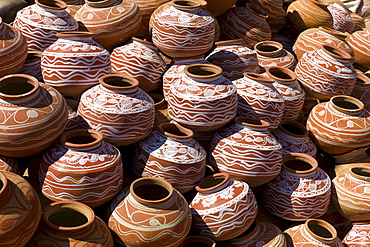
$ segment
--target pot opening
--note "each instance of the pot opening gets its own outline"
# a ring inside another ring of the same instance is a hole
[[[332,99],[333,104],[341,108],[342,108],[350,110],[358,110],[362,108],[357,104],[351,98],[343,97],[336,97]]]
[[[75,227],[83,225],[87,223],[88,222],[88,218],[83,214],[82,213],[77,211],[70,208],[64,208],[60,211],[58,211],[53,213],[48,217],[48,221],[55,225],[59,227]]]
[[[198,4],[194,2],[190,1],[174,1],[173,4],[180,6],[186,6],[184,7],[191,6],[197,6]]]
[[[184,132],[186,131],[181,130],[177,125],[173,124],[163,124],[162,123],[161,128],[163,131],[168,133],[172,135],[183,137],[189,136],[190,135]]]
[[[206,189],[214,187],[220,185],[220,184],[225,182],[228,178],[221,174],[219,174],[217,175],[209,176],[208,179],[204,179],[204,180],[200,182],[199,187],[201,189]]]
[[[34,89],[35,87],[34,85],[26,81],[21,82],[19,81],[20,82],[15,82],[9,83],[0,87],[0,93],[7,95],[22,95],[28,93]]]
[[[314,167],[311,164],[303,160],[299,160],[295,159],[296,160],[289,160],[284,162],[284,165],[288,168],[292,170],[299,171],[306,171],[311,169]]]
[[[187,71],[191,74],[198,76],[213,76],[219,74],[219,71],[217,70],[213,67],[207,66],[198,65],[196,66],[191,66],[187,67]]]
[[[66,4],[64,2],[55,0],[37,0],[36,2],[44,6],[57,9],[62,9],[66,8]]]
[[[355,167],[351,168],[351,171],[355,174],[359,176],[370,178],[370,169],[362,167]]]
[[[350,60],[351,58],[350,54],[349,54],[345,51],[329,45],[323,45],[322,48],[327,51],[326,52],[330,54],[334,57],[341,59]]]
[[[153,100],[155,104],[162,102],[164,99],[164,98],[161,94],[157,93],[151,93],[149,94]]]
[[[0,179],[0,192],[4,186],[4,184]]]
[[[132,81],[130,79],[117,76],[112,76],[104,79],[104,83],[105,83],[112,86],[125,87],[130,87],[134,85]]]
[[[286,124],[281,124],[281,127],[288,132],[293,134],[296,135],[301,135],[299,136],[305,135],[306,132],[302,129],[297,126],[294,125],[289,123],[284,123]]]
[[[164,199],[169,196],[170,193],[166,188],[159,184],[151,183],[149,184],[145,184],[139,185],[136,187],[134,189],[135,194],[142,199],[147,200],[160,200]]]
[[[289,80],[293,79],[292,76],[287,73],[281,69],[279,68],[269,68],[269,72],[271,75],[281,79],[285,79]]]
[[[358,76],[356,83],[357,84],[366,84],[366,82],[360,78]]]
[[[319,222],[313,221],[312,221],[308,223],[308,227],[310,231],[318,236],[323,238],[327,238],[330,239],[334,237],[330,230],[329,230],[325,227],[319,224]]]
[[[80,133],[82,134],[77,134],[73,136],[69,137],[66,138],[66,142],[73,144],[89,144],[94,142],[98,139],[94,137],[94,134],[84,133]]]

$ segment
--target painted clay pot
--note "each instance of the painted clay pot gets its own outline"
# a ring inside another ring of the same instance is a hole
[[[322,216],[327,211],[330,202],[331,182],[329,177],[318,165],[317,161],[311,156],[301,153],[292,153],[284,155],[282,169],[279,175],[272,180],[263,187],[262,196],[262,203],[269,212],[281,218],[292,221],[301,221]]]
[[[95,130],[79,129],[65,132],[62,136],[59,142],[55,144],[52,148],[44,152],[40,161],[39,179],[42,192],[46,197],[53,201],[72,200],[84,203],[92,207],[96,207],[101,205],[113,198],[120,190],[122,185],[123,175],[122,160],[120,152],[117,148],[103,140],[103,135]],[[62,181],[69,181],[68,183]]]
[[[73,18],[76,13],[82,6],[83,4],[84,6],[85,2],[84,0],[63,0],[66,4],[67,2],[67,9],[66,9],[69,14],[70,14]]]
[[[65,96],[74,97],[80,97],[83,92],[99,83],[99,78],[111,72],[110,55],[108,51],[92,39],[93,35],[91,32],[79,32],[62,32],[57,34],[58,40],[46,49],[42,54],[41,66],[43,78],[45,83],[52,86]]]
[[[196,64],[211,64],[211,63],[205,60],[203,55],[193,57],[185,58],[174,58],[173,61],[173,65],[169,67],[166,71],[163,76],[163,94],[166,101],[168,102],[170,95],[171,97],[170,89],[171,85],[175,83],[175,81],[180,80],[182,76],[187,65]]]
[[[353,33],[348,37],[347,41],[353,50],[355,59],[356,66],[360,67],[360,69],[366,71],[366,70],[370,70],[370,56],[367,52],[370,48],[370,32],[369,28],[364,30],[360,30]]]
[[[309,155],[315,157],[317,152],[317,148],[313,142],[308,136],[308,132],[305,126],[300,123],[296,121],[290,120],[282,120],[278,128],[271,132],[272,134],[281,145],[282,147],[282,154],[285,155],[291,153],[304,153]]]
[[[13,74],[0,78],[0,108],[3,116],[0,122],[0,155],[15,157],[24,157],[38,154],[52,145],[60,136],[68,121],[68,116],[67,103],[57,90],[47,85],[39,83],[35,78],[27,75],[17,74]]]
[[[357,99],[349,96],[338,95],[331,98],[330,102],[324,102],[316,105],[312,110],[307,120],[307,124],[306,126],[310,133],[313,140],[318,148],[329,154],[342,154],[360,148],[370,146],[370,113],[364,109],[363,103]]]
[[[332,197],[333,205],[338,209],[339,213],[349,220],[353,222],[360,221],[370,221],[370,209],[369,198],[367,193],[370,189],[370,168],[368,164],[364,165],[359,164],[356,166],[352,166],[342,173],[339,173],[333,180],[333,188]]]
[[[74,17],[79,23],[81,30],[92,32],[94,35],[93,39],[105,48],[111,50],[116,47],[123,44],[136,34],[140,27],[142,19],[142,15],[138,5],[136,4],[134,0],[124,0],[120,1],[112,0],[86,0],[84,5],[77,11]]]
[[[159,178],[141,178],[136,180],[131,184],[129,193],[115,208],[109,218],[108,225],[112,232],[114,238],[120,246],[153,247],[161,246],[176,247],[180,245],[186,237],[190,229],[192,220],[190,208],[185,198],[166,181]]]
[[[292,227],[284,231],[287,241],[287,246],[290,247],[341,247],[344,245],[340,241],[337,235],[336,229],[330,224],[324,220],[316,219],[308,219],[305,223],[298,225]]]
[[[294,70],[297,64],[297,60],[295,58],[293,54],[284,49],[282,45],[278,42],[274,41],[261,41],[254,46],[254,50],[256,51],[257,55],[258,62],[261,68],[261,72],[263,72],[270,67],[274,66],[278,66],[287,68],[291,70]]]
[[[0,245],[1,247],[20,246],[24,246],[30,239],[36,230],[38,225],[41,213],[41,206],[39,198],[33,187],[22,177],[11,172],[4,171],[0,171],[0,195],[2,199],[0,202],[0,223],[1,227],[0,238],[1,240]]]
[[[57,40],[56,33],[60,32],[77,31],[78,29],[78,25],[74,18],[66,11],[67,7],[66,3],[60,0],[35,0],[35,4],[26,7],[18,12],[13,24],[25,37],[27,41],[29,50],[43,51]]]
[[[114,49],[111,55],[112,71],[118,73],[125,73],[131,76],[139,81],[139,87],[145,91],[148,92],[155,90],[161,87],[162,81],[162,77],[167,68],[166,64],[161,57],[158,52],[158,48],[150,42],[133,37],[130,42],[122,46],[118,47]]]
[[[181,244],[179,247],[190,247],[194,246],[207,247],[216,247],[216,242],[210,238],[209,238],[202,236],[188,236]]]
[[[226,246],[229,247],[238,247],[243,246],[250,247],[254,246],[275,247],[286,247],[286,240],[284,235],[282,231],[276,226],[270,223],[266,222],[260,222],[257,220],[255,220],[248,230],[241,235],[231,240],[227,241]]]
[[[23,64],[26,60],[27,54],[27,43],[25,38],[22,33],[18,29],[11,26],[3,22],[2,18],[0,16],[0,39],[1,43],[0,48],[0,64],[2,65],[0,69],[0,77],[10,74],[17,73]]]
[[[305,96],[305,92],[298,82],[295,73],[291,70],[287,68],[279,66],[274,66],[267,68],[266,74],[275,81],[273,85],[278,91],[284,99],[284,111],[282,119],[296,120],[299,116],[302,110],[304,104]]]
[[[295,72],[298,79],[304,88],[307,94],[321,100],[328,100],[332,97],[338,95],[349,95],[352,93],[357,77],[357,72],[350,62],[351,58],[350,54],[339,48],[327,45],[322,45],[321,48],[314,51],[306,52],[298,62]]]
[[[35,77],[39,82],[43,82],[43,80],[41,68],[41,61],[42,51],[28,51],[26,59],[24,63],[20,69],[17,73],[20,74],[26,74]]]
[[[0,170],[2,171],[6,171],[14,173],[20,175],[20,169],[18,165],[17,160],[11,157],[4,156],[0,156]]]
[[[263,9],[264,12],[270,17],[276,17],[283,9],[283,1],[281,0],[249,0],[244,2],[250,2],[258,6]]]
[[[229,240],[241,234],[251,226],[256,217],[257,211],[257,205],[256,200],[252,191],[247,183],[230,179],[228,174],[224,173],[217,173],[204,178],[196,187],[197,193],[190,204],[193,218],[192,227],[199,235],[211,238],[217,241]]]
[[[357,71],[358,76],[356,82],[356,83],[351,95],[352,96],[358,99],[363,103],[366,110],[370,111],[370,78],[365,74],[358,70]]]
[[[244,72],[250,72],[259,73],[260,70],[257,58],[256,52],[244,46],[241,39],[234,40],[220,41],[215,43],[216,47],[206,58],[207,61],[220,67],[223,69],[223,75],[231,81],[237,79],[242,78]]]
[[[171,57],[190,57],[204,54],[212,48],[213,42],[215,39],[216,26],[214,18],[201,8],[201,2],[189,0],[183,1],[173,0],[168,7],[165,8],[160,12],[156,14],[153,20],[152,35],[153,42],[162,52]]]
[[[152,133],[147,138],[137,143],[133,160],[132,169],[137,176],[148,177],[159,177],[171,183],[171,185],[181,193],[187,192],[193,189],[203,178],[205,173],[206,155],[206,151],[193,138],[193,132],[189,129],[185,128],[178,124],[168,123],[163,123],[158,126],[158,130]]]
[[[82,203],[74,201],[63,201],[59,202],[55,202],[47,206],[43,211],[41,221],[32,239],[27,243],[27,247],[48,246],[67,246],[90,245],[98,247],[113,247],[114,245],[112,237],[108,227],[100,218],[96,216],[93,210],[88,206]]]
[[[167,102],[164,100],[164,96],[162,94],[156,93],[150,93],[149,96],[153,99],[155,108],[155,119],[153,129],[153,131],[157,130],[159,125],[162,123],[170,123],[171,119],[172,120],[168,114]]]
[[[284,99],[277,89],[273,86],[274,80],[266,76],[254,73],[246,72],[242,79],[234,80],[233,83],[237,88],[238,100],[238,107],[237,111],[238,116],[258,118],[267,122],[270,124],[269,128],[270,132],[278,127],[284,114]]]
[[[352,12],[354,12],[360,15],[365,21],[369,19],[370,17],[370,2],[367,0],[363,1],[362,0],[361,4],[357,5],[357,3],[354,8],[356,8],[357,9],[352,9]]]
[[[154,123],[155,112],[153,99],[144,91],[138,87],[139,83],[137,80],[125,74],[116,73],[118,74],[109,74],[99,78],[99,85],[93,87],[84,92],[81,97],[80,103],[78,107],[78,113],[87,123],[90,127],[102,133],[105,140],[117,146],[124,146],[132,144],[146,137],[151,133]]]
[[[172,119],[185,127],[198,131],[210,131],[218,128],[228,123],[235,117],[237,108],[237,100],[236,87],[226,78],[222,74],[222,69],[216,65],[206,64],[193,64],[185,67],[183,76],[173,84],[170,87],[171,96],[168,100],[168,113]]]
[[[221,33],[221,37],[225,40],[226,39],[242,39],[245,46],[253,50],[254,45],[262,41],[271,39],[271,30],[266,20],[267,16],[264,11],[257,6],[252,4],[247,3],[244,7],[235,7],[230,9],[222,15],[221,21],[219,21]]]
[[[333,19],[333,29],[338,30],[344,32],[352,33],[354,30],[354,24],[352,18],[350,14],[351,13],[345,5],[340,2],[341,3],[332,2],[327,8],[331,14]]]
[[[251,118],[236,117],[233,124],[221,128],[216,131],[213,138],[209,154],[209,164],[217,169],[221,172],[228,173],[232,179],[245,181],[252,187],[259,186],[268,182],[278,175],[280,171],[282,163],[282,147],[278,141],[274,138],[268,130],[269,124],[265,121],[257,119]]]
[[[287,17],[293,27],[300,32],[306,29],[311,28],[317,28],[321,26],[332,28],[333,24],[333,18],[327,7],[330,5],[324,1],[312,0],[298,0],[300,1],[295,1],[290,4],[287,9]]]
[[[369,234],[370,230],[370,224],[369,220],[364,222],[352,222],[353,226],[352,227],[348,232],[342,241],[344,243],[351,247],[355,247],[370,246],[370,238]]]
[[[321,48],[321,45],[330,45],[344,50],[351,55],[351,62],[354,58],[354,53],[350,45],[344,40],[350,35],[348,34],[331,28],[323,27],[317,28],[311,28],[304,31],[299,35],[293,46],[293,50],[299,61],[303,54],[309,51],[313,51]]]
[[[354,24],[354,28],[353,31],[355,31],[359,30],[364,29],[366,28],[364,19],[358,14],[356,13],[350,13],[350,15]]]

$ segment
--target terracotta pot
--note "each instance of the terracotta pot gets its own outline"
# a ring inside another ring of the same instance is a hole
[[[153,42],[162,52],[171,57],[190,57],[204,54],[205,53],[212,48],[213,42],[215,39],[216,24],[214,18],[201,8],[201,5],[199,1],[188,0],[184,1],[172,0],[169,6],[165,8],[154,16],[153,22],[152,35]]]
[[[194,246],[207,247],[215,247],[217,246],[215,241],[210,238],[209,238],[202,236],[188,236],[181,244],[179,247],[190,247]]]
[[[249,0],[244,2],[249,2],[253,4],[258,5],[268,16],[273,18],[280,14],[283,9],[283,1],[281,0]]]
[[[348,53],[341,49],[330,45],[322,45],[321,48],[314,51],[306,52],[298,62],[295,72],[299,81],[300,81],[307,94],[321,100],[328,100],[332,97],[338,95],[349,95],[352,93],[355,83],[356,83],[357,73],[350,61],[352,57]]]
[[[330,4],[327,8],[331,14],[333,19],[333,29],[338,30],[344,32],[352,33],[354,30],[355,26],[352,19],[351,14],[350,16],[351,10],[350,12],[346,6],[340,2],[339,4],[335,2]]]
[[[218,128],[230,122],[236,116],[237,102],[236,88],[229,80],[222,76],[222,69],[216,65],[204,64],[193,64],[185,67],[183,76],[170,86],[171,96],[168,100],[168,113],[172,119],[184,126],[193,130],[200,131],[210,131]]]
[[[331,182],[329,177],[318,165],[317,161],[311,156],[301,153],[292,153],[284,155],[282,169],[279,175],[272,180],[263,187],[262,196],[262,203],[269,212],[281,218],[292,221],[301,221],[322,216],[327,211],[330,202]]]
[[[184,197],[167,182],[159,178],[141,178],[134,181],[130,186],[130,192],[118,205],[113,211],[109,219],[108,225],[112,231],[114,239],[122,246],[136,246],[149,247],[162,246],[177,247],[184,241],[190,229],[192,219],[190,208]]]
[[[274,80],[269,77],[254,73],[246,72],[243,78],[233,81],[237,89],[238,99],[238,116],[258,118],[267,122],[271,125],[267,128],[271,131],[278,127],[284,114],[284,99],[277,89],[273,86]]]
[[[193,132],[189,129],[185,128],[178,124],[167,123],[163,123],[158,126],[158,130],[152,133],[148,137],[137,144],[133,161],[132,168],[134,172],[137,176],[148,177],[158,177],[170,182],[173,187],[183,194],[191,190],[204,178],[206,159],[206,152],[193,138]]]
[[[366,192],[370,189],[370,168],[368,164],[364,165],[359,164],[356,166],[352,166],[346,171],[342,173],[337,175],[333,180],[333,187],[332,198],[333,204],[342,215],[349,220],[353,222],[358,221],[366,221],[370,220],[370,208],[369,199]]]
[[[40,186],[44,195],[52,201],[70,200],[82,202],[92,207],[96,207],[101,205],[113,198],[119,191],[122,185],[123,175],[122,160],[120,152],[117,148],[103,140],[103,135],[94,130],[79,129],[65,132],[62,136],[59,142],[55,144],[52,148],[44,152],[40,161],[39,179],[41,183]]]
[[[250,228],[241,235],[233,239],[229,240],[226,244],[227,247],[253,246],[276,247],[286,247],[286,241],[285,237],[283,233],[279,228],[272,224],[267,222],[260,222],[256,219]]]
[[[355,13],[350,13],[350,15],[354,24],[354,28],[353,31],[356,31],[361,29],[365,29],[366,25],[365,27],[365,22],[364,20],[359,14]]]
[[[368,111],[364,109],[363,103],[357,99],[349,96],[338,95],[331,98],[330,102],[324,102],[317,105],[312,109],[307,121],[307,128],[312,136],[312,138],[318,148],[329,154],[342,154],[360,148],[370,146],[370,115]]]
[[[31,240],[26,245],[30,247],[36,247],[41,245],[60,246],[77,246],[82,244],[87,245],[93,245],[97,247],[114,247],[113,240],[108,227],[100,218],[96,216],[93,210],[85,204],[73,201],[62,201],[60,202],[55,202],[47,206],[43,211],[42,218],[40,224]]]
[[[149,96],[153,99],[155,108],[155,120],[154,122],[153,131],[157,130],[159,125],[162,123],[168,123],[172,120],[170,116],[168,114],[167,102],[164,100],[164,96],[162,94],[156,93],[150,93]]]
[[[125,74],[116,73],[118,74],[109,74],[99,78],[100,84],[89,89],[82,94],[78,109],[78,113],[87,123],[91,128],[97,130],[103,134],[105,140],[117,146],[124,146],[132,144],[148,136],[152,130],[154,123],[155,112],[153,99],[144,91],[138,87],[139,83],[137,80]]]
[[[342,247],[343,245],[337,237],[337,233],[334,227],[327,222],[323,220],[317,219],[309,219],[303,224],[297,225],[292,227],[288,229],[284,232],[287,239],[287,246],[290,247]]]
[[[216,173],[205,178],[200,182],[196,188],[198,192],[190,204],[193,218],[192,225],[193,229],[200,235],[211,238],[217,241],[228,240],[233,238],[241,234],[251,226],[257,215],[257,204],[253,193],[250,189],[247,183],[230,179],[228,174],[224,173]]]
[[[66,11],[67,7],[66,3],[60,0],[35,0],[35,4],[26,7],[18,12],[13,24],[25,37],[27,41],[29,50],[43,51],[57,40],[56,33],[66,31],[78,31],[78,25],[74,18]]]
[[[84,0],[63,0],[66,4],[67,2],[67,9],[66,9],[69,14],[70,14],[73,18],[76,13],[82,6],[83,4],[84,6],[85,2]]]
[[[160,88],[162,83],[162,77],[167,68],[166,64],[160,56],[158,52],[158,48],[150,42],[133,37],[131,41],[124,45],[114,49],[111,55],[112,71],[118,73],[125,73],[131,76],[139,81],[139,87],[145,91],[149,92]]]
[[[282,162],[282,148],[280,144],[271,134],[268,130],[269,124],[265,121],[252,118],[236,117],[234,124],[223,127],[217,130],[212,141],[209,156],[209,164],[222,172],[229,174],[232,179],[246,181],[252,188],[266,183],[278,175],[280,171]]]
[[[120,1],[112,0],[86,0],[84,5],[77,11],[74,17],[79,23],[80,27],[80,30],[92,32],[94,35],[93,39],[105,48],[111,50],[116,47],[123,44],[136,34],[140,27],[142,19],[142,15],[138,5],[136,4],[134,0],[124,0]]]
[[[43,77],[45,83],[52,86],[65,96],[74,97],[80,97],[83,92],[99,83],[99,77],[103,76],[111,72],[110,55],[108,51],[92,39],[93,35],[91,32],[62,32],[57,34],[58,40],[46,49],[42,54],[41,66]]]
[[[27,55],[27,43],[25,38],[22,33],[18,29],[11,26],[3,22],[2,18],[0,16],[0,39],[1,43],[0,48],[0,64],[2,65],[0,69],[0,77],[10,74],[17,73],[22,66],[26,59]]]
[[[291,120],[282,120],[278,128],[271,132],[272,134],[281,145],[282,147],[282,153],[283,155],[291,153],[304,153],[314,157],[316,156],[317,149],[315,145],[309,137],[306,127],[298,122]]]
[[[3,115],[8,117],[4,117],[0,123],[0,155],[15,157],[24,157],[38,154],[48,148],[58,139],[66,125],[68,120],[68,115],[67,104],[64,99],[57,90],[45,84],[41,84],[33,77],[27,75],[17,74],[13,74],[0,78],[0,108]]]
[[[370,238],[369,234],[370,230],[370,224],[369,220],[364,222],[352,222],[353,226],[352,227],[348,232],[342,241],[344,243],[348,245],[346,246],[357,247],[366,246],[370,246]]]
[[[279,31],[283,30],[285,27],[287,23],[287,15],[284,9],[282,8],[277,12],[276,16],[272,17],[273,16],[268,15],[267,22],[268,23],[270,27],[272,32],[272,36],[279,33]],[[272,37],[271,40],[273,40]],[[271,2],[273,2],[272,0]]]
[[[20,175],[20,169],[18,165],[17,160],[11,157],[4,156],[0,156],[0,170],[2,171],[6,171],[14,173]]]
[[[306,29],[311,28],[317,28],[321,26],[325,27],[332,28],[333,24],[333,18],[331,14],[328,9],[329,4],[324,1],[312,0],[299,0],[293,2],[288,6],[287,11],[287,17],[293,27],[300,32]]]
[[[358,76],[357,78],[355,86],[351,94],[351,96],[352,96],[358,99],[363,103],[366,110],[370,111],[370,78],[365,74],[358,70],[357,71]]]
[[[39,223],[41,211],[40,200],[32,186],[22,177],[13,173],[5,171],[0,171],[0,195],[2,199],[0,202],[0,219],[1,231],[0,235],[1,241],[0,246],[4,247],[9,246],[24,246],[30,239],[34,233]]]
[[[252,4],[247,3],[244,7],[236,7],[232,8],[223,14],[221,19],[219,23],[221,31],[221,36],[224,40],[229,39],[242,39],[245,46],[251,49],[259,42],[271,39],[271,30],[266,20],[267,16],[265,12],[257,6]]]
[[[299,60],[303,54],[309,51],[313,51],[321,48],[321,45],[331,45],[344,50],[351,55],[351,62],[354,58],[354,53],[350,45],[346,42],[346,38],[350,35],[348,34],[331,28],[321,27],[318,28],[311,28],[304,31],[299,35],[296,41],[293,46],[293,50]]]
[[[28,51],[26,59],[24,63],[17,73],[20,74],[26,74],[35,77],[39,82],[43,82],[43,80],[41,68],[41,61],[42,51]]]
[[[230,80],[238,79],[243,77],[243,72],[250,72],[259,73],[260,69],[258,63],[256,52],[242,45],[242,39],[234,40],[220,41],[215,43],[216,47],[206,58],[207,61],[220,67],[223,69],[223,75]]]
[[[284,99],[284,111],[282,119],[296,120],[299,116],[302,110],[304,104],[305,98],[305,92],[298,82],[296,75],[293,71],[288,68],[283,67],[279,66],[273,66],[268,68],[267,69],[266,74],[275,81],[273,85],[278,91]]]
[[[365,30],[361,30],[354,32],[348,37],[347,41],[349,45],[350,45],[354,52],[355,62],[360,69],[364,71],[369,70],[370,70],[370,55],[366,53],[370,48],[370,30],[366,29]]]
[[[358,14],[365,20],[369,19],[370,15],[370,2],[367,0],[363,1],[362,1],[353,12],[356,12]]]

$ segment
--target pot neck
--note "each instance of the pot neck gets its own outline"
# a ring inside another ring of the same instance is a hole
[[[331,243],[335,241],[337,237],[337,233],[334,227],[327,222],[323,220],[317,219],[309,219],[303,225],[304,229],[308,235],[321,242],[326,243]]]
[[[257,53],[258,55],[268,57],[277,57],[281,56],[284,51],[282,44],[278,42],[274,41],[262,41],[256,44],[255,43],[254,49]]]
[[[149,93],[149,96],[153,99],[154,103],[155,110],[162,110],[166,108],[167,106],[166,102],[163,95],[158,93]]]
[[[271,78],[268,77],[261,74],[259,74],[251,72],[246,72],[242,74],[244,75],[244,77],[248,79],[256,82],[261,83],[265,85],[272,86],[272,85],[275,81]]]
[[[1,196],[2,200],[0,200],[0,208],[1,208],[7,204],[8,202],[9,204],[9,200],[13,193],[11,186],[5,174],[7,173],[4,171],[0,171],[0,198]]]
[[[192,11],[201,8],[202,5],[200,1],[192,0],[172,0],[171,3],[172,6],[177,9],[184,11]]]
[[[57,12],[64,11],[66,10],[68,6],[64,1],[58,0],[35,0],[35,3],[37,6],[47,10],[48,11],[52,12],[55,11]]]
[[[355,178],[368,183],[370,182],[370,168],[365,166],[354,166],[356,167],[351,167],[349,170],[349,175]]]
[[[32,99],[36,97],[39,91],[40,84],[37,79],[31,76],[22,74],[11,74],[0,78],[0,98],[4,100],[15,104],[19,104],[27,102]]]
[[[186,128],[178,124],[170,123],[160,123],[158,127],[158,131],[162,136],[167,137],[174,140],[182,142],[184,141],[188,141],[192,139],[194,135],[192,130]]]
[[[343,63],[349,63],[351,59],[351,55],[342,49],[329,45],[321,45],[321,47],[319,50],[319,52],[321,52],[334,59]]]
[[[344,95],[337,95],[339,96],[333,96],[330,100],[329,102],[329,106],[336,111],[346,114],[355,116],[361,114],[364,108],[364,107],[363,103],[359,100],[353,97]]]
[[[234,123],[238,126],[242,128],[247,128],[256,131],[263,132],[267,132],[270,125],[269,123],[263,120],[258,119],[254,118],[242,117],[237,117],[234,119]]]
[[[275,81],[283,84],[290,85],[295,83],[297,79],[297,78],[296,74],[291,70],[287,68],[279,66],[271,66],[273,67],[268,67],[266,70],[267,75]]]
[[[342,32],[337,30],[333,30],[335,29],[320,26],[319,28],[319,32],[322,32],[333,36],[343,41],[345,41],[345,39],[349,37],[349,33]]]
[[[93,8],[105,8],[110,6],[119,4],[123,0],[85,0],[86,5]]]
[[[89,129],[78,129],[74,130],[68,131],[62,134],[61,138],[61,142],[66,148],[78,151],[88,151],[93,150],[100,146],[103,140],[103,135],[99,132],[95,130]]]
[[[196,81],[203,82],[209,82],[217,80],[221,75],[222,73],[222,69],[218,66],[211,64],[190,64],[192,65],[187,65],[184,70],[184,72],[187,76]]]
[[[200,181],[198,185],[195,188],[199,193],[204,194],[209,194],[217,192],[231,185],[233,181],[229,178],[229,174],[225,173],[217,173],[209,176]]]
[[[116,92],[123,93],[123,94],[136,92],[138,90],[139,82],[134,78],[126,74],[122,73],[117,73],[115,74],[110,74],[100,77],[99,80],[100,85],[109,90]]]
[[[296,176],[306,176],[313,173],[317,170],[318,166],[318,164],[316,160],[311,156],[303,153],[290,153],[283,156],[282,165],[282,169],[286,172],[293,174]]]

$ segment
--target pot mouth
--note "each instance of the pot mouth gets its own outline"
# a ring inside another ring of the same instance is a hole
[[[108,74],[103,76],[99,78],[99,83],[101,84],[108,89],[120,91],[121,90],[130,90],[135,88],[139,86],[139,84],[138,80],[126,74],[122,73],[117,73],[113,74]]]
[[[130,187],[130,194],[139,202],[146,204],[159,204],[164,202],[170,199],[173,194],[173,189],[172,185],[168,182],[166,180],[154,177],[145,177],[134,180]]]
[[[89,129],[78,129],[69,131],[63,133],[60,140],[64,145],[70,148],[77,149],[84,148],[88,148],[94,146],[99,143],[103,141],[103,134],[95,130]]]
[[[318,219],[309,219],[305,222],[305,226],[307,230],[313,237],[319,240],[328,241],[333,241],[337,237],[337,233],[334,227],[326,221]]]
[[[238,124],[248,127],[257,128],[264,128],[268,129],[270,126],[270,125],[267,121],[260,119],[248,117],[235,117],[234,121],[237,125]]]
[[[264,75],[251,72],[244,72],[243,75],[245,77],[252,80],[264,83],[269,83],[271,84],[275,82],[272,78],[265,76]]]
[[[366,86],[370,84],[370,78],[368,76],[361,72],[357,71],[357,73],[358,77],[357,75],[356,85],[360,86],[362,85],[366,85]]]
[[[270,77],[275,80],[286,82],[291,82],[296,80],[297,78],[296,74],[291,70],[287,68],[280,66],[273,66],[266,68],[266,72],[268,75]]]
[[[111,4],[112,0],[85,0],[86,4],[91,7],[97,7],[95,8],[104,7],[108,5]]]
[[[341,37],[343,39],[347,38],[349,35],[349,33],[345,32],[341,32],[341,31],[330,28],[329,27],[319,26],[319,30],[320,30],[327,33],[331,34],[337,37]]]
[[[197,8],[201,6],[201,3],[199,1],[191,0],[172,0],[172,5],[175,7],[183,8],[187,8],[191,9],[193,8]]]
[[[229,179],[229,174],[225,173],[215,173],[201,180],[195,188],[198,192],[203,193],[207,193],[214,190],[221,188],[228,183]]]
[[[292,120],[283,119],[280,123],[280,128],[286,133],[295,137],[301,138],[304,137],[308,136],[308,132],[304,125],[296,121]]]
[[[310,173],[314,171],[318,168],[318,164],[316,160],[311,156],[307,154],[301,153],[288,153],[290,154],[286,154],[283,156],[282,165],[283,169],[291,173],[298,174],[306,174]]]
[[[37,79],[31,76],[23,74],[11,74],[0,78],[0,97],[2,97],[8,99],[17,99],[21,97],[25,97],[30,95],[37,91],[38,87],[39,89],[40,84]]]
[[[370,181],[370,168],[365,166],[354,166],[356,167],[351,167],[349,170],[350,174],[355,177],[362,180],[369,181]]]
[[[344,60],[348,60],[348,61],[352,58],[351,55],[344,50],[340,48],[335,47],[330,45],[324,44],[325,45],[321,45],[321,49],[325,51],[327,53],[333,57],[337,59]]]
[[[0,172],[0,195],[3,194],[6,189],[8,185],[8,181],[6,177],[3,172]]]
[[[255,50],[260,54],[265,55],[276,54],[282,51],[283,49],[283,45],[280,43],[276,41],[261,41],[254,45],[254,50]]]
[[[155,105],[159,105],[163,103],[165,100],[164,101],[164,96],[162,94],[156,93],[149,93],[149,95],[153,100],[155,104]]]
[[[60,0],[35,0],[35,2],[38,6],[49,9],[58,10],[62,10],[67,9],[68,5],[64,2]]]
[[[159,131],[166,136],[171,138],[182,139],[188,139],[193,137],[194,135],[193,131],[182,126],[178,124],[170,123],[162,123],[158,125],[158,127]]]
[[[363,110],[364,108],[364,104],[359,100],[353,97],[345,95],[336,95],[338,96],[333,96],[330,100],[330,102],[334,109],[349,114],[357,114]]]
[[[60,32],[55,35],[59,38],[88,38],[93,36],[94,34],[92,32],[82,31],[67,31],[63,32]]]
[[[196,79],[207,79],[219,76],[222,74],[222,68],[219,67],[219,66],[211,64],[190,64],[192,65],[187,65],[184,70],[185,74],[190,77]]]

